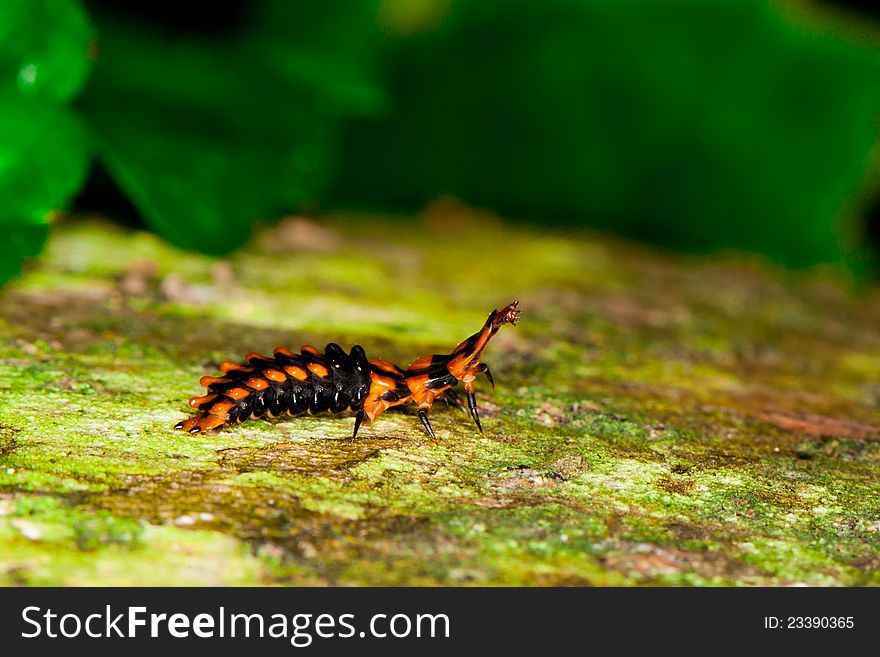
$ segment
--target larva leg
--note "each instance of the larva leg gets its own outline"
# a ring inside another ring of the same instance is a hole
[[[355,419],[354,428],[352,439],[354,440],[356,438],[359,429],[364,418],[365,414],[364,410],[359,410],[356,415]]]
[[[420,420],[430,437],[430,438],[435,439],[435,435],[430,423],[427,417],[427,409],[422,408],[418,412],[418,416]]]
[[[465,408],[464,403],[461,399],[461,397],[456,390],[450,388],[443,392],[443,401],[444,401],[451,406],[454,406],[463,413],[467,413],[467,409]]]
[[[495,384],[491,372],[488,366],[484,363],[480,363],[476,368],[476,372],[484,373],[491,385],[494,392]]]
[[[468,405],[471,415],[477,426],[480,432],[483,433],[483,430],[480,421],[476,403],[475,394],[473,389],[468,389],[466,393]]]

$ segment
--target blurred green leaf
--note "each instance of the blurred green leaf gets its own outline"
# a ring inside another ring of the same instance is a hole
[[[384,36],[377,22],[380,0],[325,0],[293,7],[288,0],[268,0],[253,4],[253,15],[245,35],[246,47],[265,68],[268,75],[282,84],[309,88],[313,96],[330,112],[337,115],[375,116],[387,110],[389,102],[383,83],[380,55]]]
[[[31,224],[11,222],[0,222],[0,229],[3,233],[4,237],[3,245],[0,249],[0,285],[14,278],[20,273],[22,261],[27,257],[38,255],[42,250],[49,233],[49,223]]]
[[[92,34],[81,6],[74,0],[9,0],[0,6],[0,225],[4,238],[0,250],[0,284],[5,283],[19,272],[23,259],[40,252],[47,236],[50,211],[65,209],[85,181],[90,157],[90,139],[78,117],[62,103],[70,99],[84,82],[91,65],[87,55]]]
[[[880,112],[880,62],[874,49],[849,43],[808,23],[801,27],[760,0],[451,0],[441,27],[400,41],[387,58],[392,69],[393,111],[382,121],[357,121],[345,145],[340,191],[353,198],[421,204],[440,194],[453,194],[469,202],[544,221],[595,226],[669,246],[700,251],[726,247],[762,252],[792,267],[847,259],[845,237],[853,218],[840,213],[866,177],[870,152],[878,138],[876,118]]]
[[[223,254],[242,245],[248,238],[251,227],[257,220],[273,218],[314,197],[323,163],[319,160],[330,147],[320,144],[321,128],[316,117],[297,123],[304,132],[294,147],[284,148],[270,136],[232,124],[216,124],[199,115],[177,113],[173,131],[163,118],[136,104],[119,103],[89,107],[89,115],[99,134],[99,157],[116,181],[155,231],[178,246],[213,254]]]
[[[89,143],[87,135],[79,119],[66,108],[33,100],[0,97],[0,204],[0,221],[33,225],[44,222],[48,211],[64,208],[83,183],[88,167]]]
[[[4,0],[0,5],[0,83],[4,92],[16,89],[24,96],[35,96],[55,101],[68,101],[76,95],[87,79],[91,66],[88,54],[93,35],[86,13],[78,0]]]
[[[39,253],[48,234],[49,211],[64,209],[83,184],[89,165],[90,142],[81,122],[66,108],[31,100],[0,97],[0,230],[4,236],[0,252],[0,285],[18,274],[23,258]]]
[[[259,13],[238,35],[208,40],[189,37],[166,38],[117,19],[100,22],[101,56],[81,104],[97,135],[100,160],[152,228],[177,246],[217,254],[228,252],[247,240],[251,226],[258,220],[272,220],[320,197],[334,169],[339,119],[347,114],[375,112],[383,103],[382,93],[362,62],[317,40],[300,43],[271,22],[268,15]],[[317,29],[320,16],[308,23]]]

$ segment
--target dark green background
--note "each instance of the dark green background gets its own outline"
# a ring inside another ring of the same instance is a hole
[[[6,0],[0,8],[0,225],[4,230],[0,282],[15,276],[24,257],[40,251],[55,211],[87,206],[114,214],[122,197],[138,219],[176,245],[213,254],[227,253],[245,242],[256,223],[273,221],[287,213],[343,206],[414,209],[444,194],[529,222],[596,227],[675,248],[704,252],[727,247],[762,253],[790,267],[839,262],[862,274],[876,267],[870,235],[870,208],[880,180],[876,154],[880,108],[880,28],[871,18],[815,5],[732,0],[372,0],[220,2],[207,9],[157,2],[110,3],[73,0]]]

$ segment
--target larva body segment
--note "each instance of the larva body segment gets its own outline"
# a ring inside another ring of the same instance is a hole
[[[426,415],[435,400],[442,398],[464,408],[454,388],[460,381],[464,383],[469,412],[482,432],[474,395],[476,374],[483,373],[493,382],[488,367],[480,362],[483,351],[491,338],[504,323],[515,324],[519,314],[517,301],[502,309],[493,311],[480,331],[458,345],[450,354],[426,356],[416,360],[405,371],[389,361],[380,359],[368,360],[362,347],[356,344],[348,354],[337,344],[330,342],[322,353],[310,345],[304,345],[298,354],[279,346],[270,358],[254,352],[247,354],[243,363],[223,362],[220,366],[222,377],[204,376],[199,382],[207,388],[207,394],[190,399],[189,405],[200,414],[179,423],[174,427],[192,433],[202,432],[254,418],[350,411],[355,413],[354,437],[364,419],[372,423],[387,408],[413,402],[419,407],[418,416],[430,436],[435,436]]]
[[[201,411],[200,415],[180,423],[175,427],[193,433],[254,418],[329,412],[337,413],[347,410],[358,412],[362,410],[371,385],[370,366],[362,347],[355,345],[348,354],[337,344],[329,343],[322,354],[307,345],[299,355],[282,348],[276,349],[271,358],[254,353],[248,354],[244,363],[224,362],[221,366],[223,377],[203,377],[200,382],[207,386],[207,395],[190,399],[190,405]]]

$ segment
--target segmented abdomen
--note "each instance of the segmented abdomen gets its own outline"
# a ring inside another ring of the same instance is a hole
[[[356,345],[348,355],[338,344],[329,343],[323,355],[313,347],[305,345],[298,354],[282,348],[277,348],[271,358],[254,353],[248,354],[242,364],[227,362],[221,363],[222,377],[204,376],[199,382],[207,387],[207,395],[190,399],[190,406],[201,411],[200,415],[181,422],[175,427],[193,433],[215,428],[222,425],[266,416],[275,417],[285,413],[296,415],[304,413],[339,412],[347,410],[360,411],[369,392],[371,383],[370,371],[371,367],[362,348]]]

